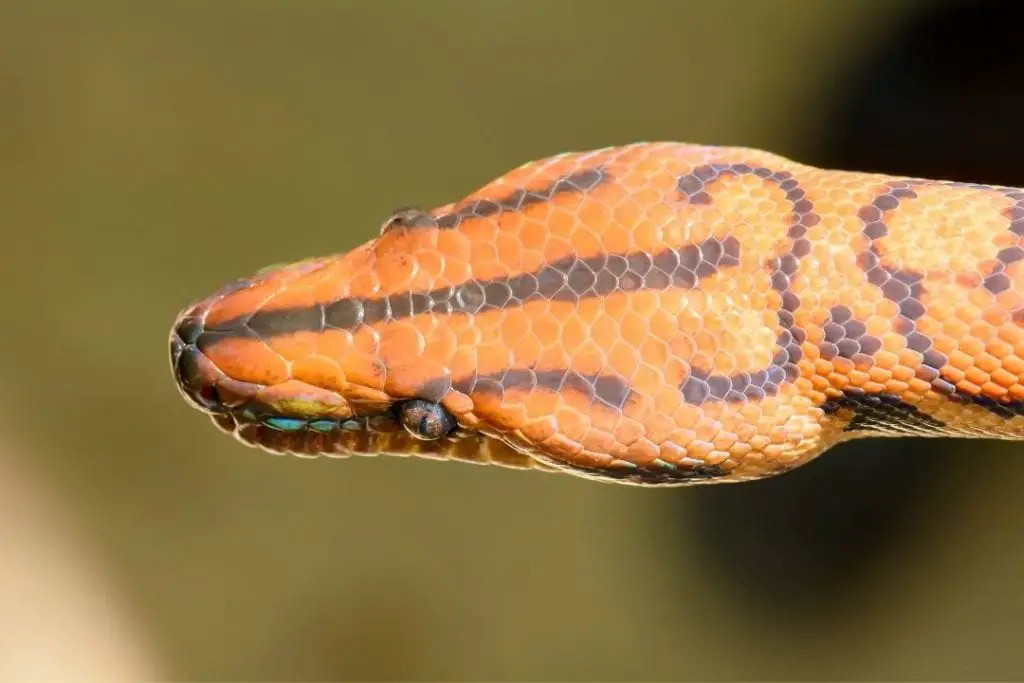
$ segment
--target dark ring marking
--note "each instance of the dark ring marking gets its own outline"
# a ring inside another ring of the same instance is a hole
[[[755,372],[741,372],[730,376],[693,368],[680,387],[684,398],[688,404],[699,405],[711,400],[728,401],[760,400],[769,395],[775,395],[782,384],[795,379],[799,373],[797,364],[802,357],[802,345],[806,340],[806,332],[795,323],[794,313],[800,306],[799,297],[791,290],[791,283],[799,268],[800,260],[810,252],[811,244],[806,235],[808,229],[821,221],[803,189],[790,172],[741,164],[710,164],[697,169],[677,180],[678,190],[690,204],[711,204],[712,198],[706,187],[722,176],[752,175],[775,184],[785,192],[786,198],[792,205],[791,225],[786,236],[792,241],[790,250],[770,263],[772,288],[782,296],[782,305],[778,313],[780,331],[776,340],[777,350],[769,367]]]
[[[507,212],[518,212],[529,206],[550,201],[558,194],[579,194],[588,192],[609,181],[610,176],[603,167],[578,171],[560,178],[540,190],[518,189],[497,200],[476,199],[463,202],[451,212],[437,217],[436,226],[443,229],[456,229],[466,220],[489,217]]]
[[[552,262],[533,272],[481,281],[473,280],[457,285],[430,290],[408,291],[377,298],[341,298],[332,303],[252,313],[212,326],[197,336],[208,344],[232,337],[267,338],[304,331],[321,332],[326,329],[354,330],[362,326],[423,314],[475,314],[521,306],[531,301],[544,300],[576,302],[582,299],[606,296],[612,293],[695,287],[699,280],[723,268],[738,265],[740,244],[735,237],[723,239],[709,238],[701,243],[655,253],[606,254],[580,259],[569,257]]]
[[[872,202],[858,210],[858,216],[864,224],[862,233],[868,241],[868,249],[859,254],[857,261],[871,284],[879,288],[884,297],[898,304],[900,313],[893,326],[895,331],[905,337],[908,348],[922,355],[922,365],[917,372],[918,378],[928,381],[935,391],[959,402],[972,402],[1004,417],[1024,413],[1024,401],[1004,402],[985,397],[974,396],[958,390],[953,384],[941,376],[940,371],[948,362],[946,356],[933,348],[934,339],[916,329],[916,320],[927,312],[922,300],[924,292],[922,273],[905,269],[896,269],[885,266],[877,241],[889,235],[889,228],[884,220],[887,213],[898,208],[902,200],[919,196],[912,188],[930,186],[967,188],[981,191],[1001,193],[1015,203],[1005,212],[1009,222],[1008,230],[1018,237],[1024,236],[1024,191],[981,184],[908,179],[889,183],[885,192],[875,197]],[[1011,283],[1005,272],[1007,266],[1024,258],[1024,249],[1018,245],[1000,250],[997,254],[997,268],[983,280],[983,286],[993,294],[1008,289]]]

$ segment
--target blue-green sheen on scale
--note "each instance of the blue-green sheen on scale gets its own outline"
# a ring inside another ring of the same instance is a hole
[[[309,428],[319,432],[327,433],[332,431],[338,427],[338,422],[334,420],[324,419],[319,420],[314,420],[308,423]]]
[[[275,416],[277,417],[264,417],[263,422],[269,427],[283,431],[298,431],[304,428],[308,428],[321,433],[328,433],[338,428],[339,424],[337,420],[327,419],[322,419],[308,420],[303,418]]]
[[[270,427],[284,431],[297,431],[307,426],[308,422],[304,419],[300,418],[278,417],[268,417],[263,421]]]

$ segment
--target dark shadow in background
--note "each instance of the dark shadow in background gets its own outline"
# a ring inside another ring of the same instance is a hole
[[[815,630],[862,596],[878,578],[871,575],[875,563],[935,504],[929,494],[959,467],[968,467],[963,442],[923,439],[875,439],[838,446],[816,462],[787,475],[761,483],[687,491],[673,502],[683,535],[693,539],[684,552],[695,553],[745,607],[768,616],[781,627]],[[1021,38],[1024,12],[1009,3],[976,2],[934,4],[913,15],[849,72],[823,85],[820,95],[828,100],[821,137],[789,155],[797,160],[825,167],[1024,186],[1024,138],[1021,133],[1024,108],[1024,42]],[[959,499],[943,497],[943,506],[956,505]]]

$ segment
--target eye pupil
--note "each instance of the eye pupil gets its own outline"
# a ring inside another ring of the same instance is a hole
[[[413,436],[423,440],[434,440],[444,437],[453,431],[456,426],[455,420],[447,410],[439,404],[432,402],[417,399],[405,402],[399,406],[399,418],[406,430]]]
[[[436,432],[437,428],[436,420],[432,420],[430,416],[424,416],[421,420],[418,426],[418,431],[421,436],[429,437]]]

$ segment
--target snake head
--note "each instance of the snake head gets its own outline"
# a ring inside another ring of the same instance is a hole
[[[637,484],[685,484],[758,478],[792,469],[816,455],[823,442],[823,411],[795,385],[804,335],[791,311],[800,301],[791,289],[790,277],[811,247],[805,232],[819,221],[795,174],[800,168],[761,153],[668,143],[651,143],[555,156],[516,168],[455,203],[427,211],[404,209],[387,218],[375,238],[342,254],[266,269],[193,304],[180,314],[171,333],[171,359],[178,385],[188,401],[247,444],[302,455],[397,454],[564,471],[585,478]]]

